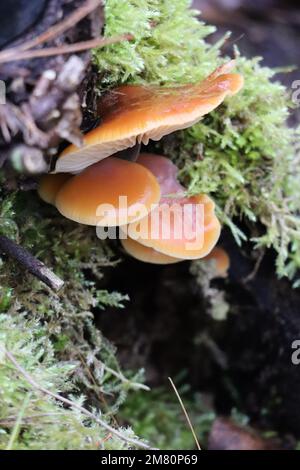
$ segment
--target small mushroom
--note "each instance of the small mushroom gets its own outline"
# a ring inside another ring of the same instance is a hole
[[[147,145],[150,139],[158,141],[165,135],[180,129],[184,129],[199,121],[202,117],[220,105],[228,95],[236,94],[243,87],[243,77],[239,74],[229,73],[234,65],[234,60],[220,67],[206,79],[200,83],[169,88],[128,85],[121,86],[113,90],[99,100],[99,113],[102,118],[101,124],[85,135],[83,147],[71,145],[65,149],[56,162],[55,172],[67,172],[76,173],[81,171],[88,166],[126,148],[132,147],[139,143]]]
[[[144,245],[168,256],[181,259],[198,259],[207,256],[216,244],[220,235],[220,224],[214,212],[215,206],[213,201],[206,195],[202,194],[190,197],[185,196],[184,189],[178,182],[176,178],[177,170],[175,165],[166,157],[149,154],[142,154],[137,161],[150,170],[156,177],[160,185],[162,196],[157,207],[146,217],[136,222],[129,224],[125,231],[122,227],[122,233]]]
[[[213,265],[215,273],[215,277],[227,277],[229,268],[230,266],[230,259],[228,255],[224,249],[220,247],[215,247],[203,260],[204,262],[209,261],[209,262],[213,262]]]
[[[41,199],[46,202],[54,205],[55,203],[56,196],[59,191],[66,182],[72,175],[65,173],[58,174],[49,174],[45,175],[40,178],[37,191]]]
[[[123,225],[138,220],[146,215],[160,200],[160,187],[154,175],[146,168],[140,164],[113,157],[110,157],[86,168],[83,172],[73,177],[66,182],[58,193],[56,199],[55,204],[60,213],[70,219],[83,224],[109,227]],[[125,198],[124,205],[119,196]]]
[[[146,263],[162,265],[174,264],[184,260],[179,259],[166,255],[155,250],[153,248],[147,247],[128,237],[124,239],[121,239],[121,243],[125,251],[134,258],[138,260]]]

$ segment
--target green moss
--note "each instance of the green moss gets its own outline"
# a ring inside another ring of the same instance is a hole
[[[248,237],[240,228],[248,222],[263,226],[260,235],[254,237],[254,232],[249,235],[256,247],[274,248],[277,253],[277,271],[279,275],[294,278],[300,265],[300,249],[299,240],[300,220],[297,214],[300,199],[299,168],[296,148],[297,132],[288,127],[287,120],[291,111],[291,104],[288,92],[284,86],[274,80],[277,71],[261,66],[259,58],[247,59],[236,51],[237,69],[245,78],[245,87],[237,96],[227,99],[223,105],[203,119],[200,123],[185,131],[176,133],[173,138],[163,139],[157,147],[158,151],[164,152],[177,162],[181,169],[180,175],[191,193],[208,193],[215,199],[222,222],[230,227],[233,235],[239,244]],[[198,81],[207,75],[227,58],[222,57],[221,50],[222,41],[218,44],[212,45],[207,42],[207,36],[215,29],[196,20],[196,11],[188,9],[190,2],[186,0],[146,0],[142,2],[131,0],[106,0],[107,20],[105,34],[109,36],[130,31],[136,39],[132,42],[125,42],[94,51],[94,61],[106,78],[101,84],[110,87],[122,82],[128,82],[166,85]]]
[[[216,277],[216,268],[214,260],[203,262],[203,260],[196,260],[191,263],[190,268],[190,272],[195,277],[196,285],[200,288],[202,295],[206,302],[206,311],[214,320],[221,321],[226,320],[227,318],[230,307],[226,300],[224,291],[214,286],[213,282]]]
[[[15,263],[5,257],[1,262],[0,308],[0,341],[14,353],[20,363],[41,385],[51,390],[74,395],[75,399],[93,406],[110,423],[122,404],[122,417],[132,425],[138,434],[165,448],[193,448],[192,439],[174,396],[161,390],[150,393],[132,394],[142,387],[142,371],[135,374],[122,371],[118,363],[115,349],[94,325],[94,314],[107,306],[122,306],[128,297],[116,292],[109,292],[99,287],[105,269],[116,265],[118,261],[113,253],[97,239],[93,230],[65,220],[51,207],[39,202],[35,195],[5,192],[2,183],[0,216],[2,233],[23,244],[65,280],[65,287],[58,295],[26,273]],[[285,124],[291,108],[286,89],[274,80],[275,71],[260,65],[259,61],[237,57],[237,68],[245,77],[245,89],[193,127],[164,140],[156,147],[177,162],[180,168],[180,177],[192,193],[203,192],[211,194],[217,203],[218,213],[223,222],[229,226],[238,244],[246,239],[241,223],[249,222],[263,229],[253,242],[258,247],[274,247],[278,254],[277,269],[279,274],[294,277],[300,264],[299,221],[300,181],[297,151],[295,146],[296,134]],[[194,82],[203,78],[226,59],[221,56],[220,43],[212,46],[206,39],[215,29],[197,20],[188,0],[106,0],[106,37],[131,31],[135,37],[134,41],[117,44],[93,52],[94,62],[99,69],[100,91],[127,82],[167,85]],[[22,379],[11,364],[1,355],[0,360],[0,448],[118,448],[129,447],[117,438],[109,438],[102,428],[82,415],[40,395]],[[201,440],[208,428],[211,417],[197,400],[189,398],[187,405]],[[127,435],[133,435],[130,429],[118,428]],[[196,262],[193,269],[197,277],[199,270]]]
[[[101,80],[101,85],[111,86],[128,81],[138,83],[165,84],[189,82],[203,78],[208,72],[213,70],[218,60],[218,48],[209,46],[203,39],[216,29],[198,21],[194,10],[189,9],[191,2],[187,0],[107,0],[105,10],[106,18],[105,33],[108,37],[130,32],[134,35],[135,39],[129,42],[124,42],[94,51],[94,62],[104,76]]]
[[[299,186],[294,182],[299,180],[299,170],[294,171],[297,159],[295,143],[296,139],[296,131],[288,127],[286,122],[290,111],[287,90],[278,82],[272,82],[275,72],[268,68],[261,66],[258,59],[250,60],[240,57],[237,60],[237,69],[245,76],[245,86],[241,93],[230,99],[222,106],[206,117],[203,121],[179,135],[181,145],[177,157],[182,165],[181,177],[187,184],[191,193],[204,192],[210,193],[217,203],[219,215],[224,224],[228,224],[238,244],[248,237],[240,231],[239,220],[262,225],[261,236],[250,235],[256,247],[274,248],[277,253],[277,271],[280,276],[289,275],[292,279],[299,265],[299,238],[300,220],[297,214]]]

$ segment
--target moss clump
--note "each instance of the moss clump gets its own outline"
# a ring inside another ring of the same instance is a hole
[[[165,139],[156,147],[181,165],[181,177],[188,186],[191,193],[203,192],[211,194],[217,202],[219,215],[224,223],[228,225],[238,243],[248,238],[241,229],[240,220],[261,224],[263,228],[262,233],[253,240],[256,247],[274,248],[277,253],[277,271],[280,276],[287,275],[292,279],[300,265],[300,252],[299,237],[300,221],[298,215],[300,195],[298,160],[296,149],[297,131],[290,129],[287,122],[291,109],[289,96],[284,86],[274,80],[276,71],[260,65],[260,59],[245,59],[236,52],[237,68],[245,77],[245,87],[238,95],[227,100],[225,104],[209,115],[200,123],[185,131],[177,133],[173,139]],[[120,82],[144,83],[166,85],[176,83],[194,82],[206,76],[222,62],[227,59],[221,56],[221,44],[210,45],[206,38],[214,29],[196,20],[197,12],[188,8],[191,2],[187,0],[146,0],[142,2],[106,0],[107,19],[105,32],[107,36],[130,31],[136,37],[133,42],[114,45],[104,49],[94,51],[94,60],[100,71],[106,74],[105,85],[111,87]]]
[[[106,0],[105,13],[106,17],[105,28],[105,35],[109,37],[130,32],[134,35],[135,40],[114,45],[94,51],[94,62],[104,76],[101,80],[101,86],[112,87],[119,83],[130,82],[162,85],[195,81],[202,78],[215,68],[219,60],[218,55],[218,47],[212,47],[203,40],[216,29],[197,20],[195,11],[189,8],[191,1],[184,0]]]
[[[292,279],[299,264],[300,246],[298,242],[300,225],[297,203],[299,199],[299,186],[293,185],[293,195],[290,190],[293,179],[299,179],[299,169],[295,174],[294,167],[297,160],[296,145],[296,131],[287,126],[287,119],[289,115],[289,99],[285,87],[278,82],[272,82],[275,72],[269,68],[261,66],[259,58],[251,60],[240,57],[237,60],[237,69],[245,76],[245,86],[240,94],[228,100],[225,105],[209,115],[201,122],[180,135],[181,148],[178,155],[182,166],[181,177],[188,182],[190,193],[205,192],[212,194],[218,206],[219,214],[223,222],[229,226],[238,243],[247,238],[238,225],[238,220],[254,222],[262,225],[261,236],[252,237],[256,247],[274,248],[277,253],[277,271],[280,276],[289,275]]]

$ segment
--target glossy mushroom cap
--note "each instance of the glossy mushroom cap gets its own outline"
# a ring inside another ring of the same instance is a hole
[[[37,190],[39,195],[42,200],[50,204],[55,204],[55,199],[58,192],[61,188],[72,175],[65,173],[61,173],[59,174],[49,174],[45,175],[40,178],[38,188]]]
[[[228,255],[224,249],[220,247],[215,247],[211,252],[211,253],[204,258],[203,261],[213,261],[216,277],[227,277],[228,272],[230,265],[230,259]]]
[[[126,239],[122,239],[121,243],[126,252],[134,258],[138,260],[146,263],[162,265],[173,264],[177,263],[184,260],[180,259],[174,258],[164,254],[157,251],[152,248],[147,247],[128,237]]]
[[[146,217],[137,222],[129,224],[127,228],[121,230],[131,238],[146,246],[171,257],[182,259],[197,259],[205,257],[213,248],[219,239],[221,227],[214,211],[215,207],[214,203],[207,195],[199,195],[191,197],[184,196],[183,188],[176,179],[173,162],[161,156],[143,154],[138,160],[140,164],[144,165],[154,173],[160,183],[162,196],[158,206]],[[170,189],[173,194],[169,193]]]
[[[148,144],[150,139],[158,141],[165,135],[180,129],[187,128],[200,120],[202,116],[210,112],[222,103],[227,96],[237,93],[243,87],[243,77],[238,74],[229,73],[234,65],[234,60],[229,63],[220,67],[206,79],[200,83],[169,88],[127,85],[114,89],[102,98],[99,103],[99,113],[102,118],[101,125],[84,136],[84,145],[80,148],[70,144],[61,155],[56,162],[55,172],[68,172],[75,173],[81,171],[88,166],[126,148],[131,147],[138,143]]]
[[[176,207],[173,203],[161,204],[155,209],[145,218],[137,222],[129,224],[127,228],[128,236],[134,239],[144,245],[169,256],[182,259],[199,259],[208,255],[219,239],[221,228],[218,220],[214,213],[214,203],[207,195],[200,195],[189,198],[182,199],[176,202]],[[180,228],[178,230],[174,221],[177,216]],[[170,212],[176,215],[169,217]],[[197,207],[201,208],[197,213]],[[199,216],[199,212],[204,215]],[[153,232],[158,235],[153,236]],[[187,211],[184,206],[188,207]]]
[[[152,173],[140,164],[111,157],[89,167],[81,173],[71,178],[62,188],[57,195],[55,205],[62,215],[70,219],[83,224],[105,226],[120,226],[138,220],[143,217],[158,204],[160,197],[160,186]],[[144,212],[140,213],[140,205],[142,205]]]

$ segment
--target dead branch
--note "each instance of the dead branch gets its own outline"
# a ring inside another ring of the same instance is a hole
[[[74,44],[57,47],[51,47],[42,49],[34,50],[24,51],[17,49],[14,54],[6,57],[2,57],[0,52],[0,63],[14,62],[22,60],[38,58],[43,58],[52,56],[69,54],[77,52],[81,52],[87,50],[98,47],[102,47],[113,44],[119,42],[135,39],[130,33],[109,38],[98,38],[87,41],[79,42]]]
[[[64,286],[64,281],[57,276],[49,269],[39,260],[33,256],[30,252],[14,242],[5,236],[1,235],[0,238],[0,251],[6,254],[15,259],[19,263],[28,271],[52,289],[56,291],[60,290]]]
[[[10,56],[13,59],[16,53],[20,51],[26,51],[56,38],[63,33],[74,26],[98,7],[102,4],[102,0],[88,0],[84,5],[73,12],[68,17],[52,27],[37,37],[31,40],[19,45],[18,47],[11,48],[0,52],[0,62],[5,62],[9,61]]]

